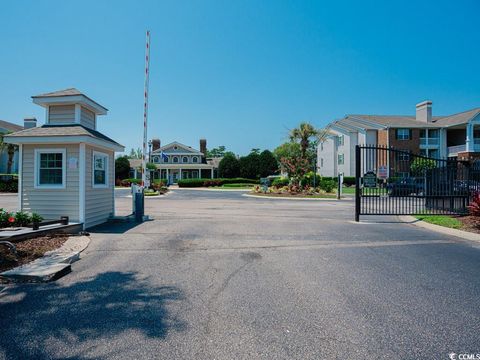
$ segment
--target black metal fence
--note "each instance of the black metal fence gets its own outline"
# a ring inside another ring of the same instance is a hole
[[[366,146],[356,146],[356,193],[355,220],[359,221],[359,215],[406,215],[429,214],[463,214],[468,211],[467,207],[473,195],[480,190],[480,164],[472,163],[464,161],[430,158],[407,151],[378,146]]]

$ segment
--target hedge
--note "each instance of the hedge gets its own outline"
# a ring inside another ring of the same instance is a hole
[[[235,184],[239,183],[248,184],[257,184],[260,182],[257,180],[241,178],[219,178],[217,179],[186,179],[178,180],[178,187],[204,187],[217,186],[221,186],[225,184]]]

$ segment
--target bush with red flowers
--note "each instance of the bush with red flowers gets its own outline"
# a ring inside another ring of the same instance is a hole
[[[32,214],[23,211],[19,211],[15,213],[6,211],[6,210],[0,208],[0,228],[15,227],[24,227],[28,226],[34,222],[40,222],[44,219],[39,216],[39,215],[34,213]]]

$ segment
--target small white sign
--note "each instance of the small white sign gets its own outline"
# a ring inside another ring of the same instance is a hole
[[[68,159],[68,168],[71,169],[77,169],[78,167],[78,159],[76,157],[72,157]]]

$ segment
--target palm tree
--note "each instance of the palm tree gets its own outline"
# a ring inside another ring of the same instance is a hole
[[[6,151],[7,153],[8,158],[7,163],[7,174],[10,174],[11,172],[13,161],[14,155],[17,150],[17,145],[6,143],[4,140],[4,136],[9,133],[0,133],[0,153]]]
[[[318,136],[319,132],[314,126],[306,122],[302,122],[298,127],[290,130],[289,135],[290,140],[296,142],[298,141],[300,145],[301,153],[302,158],[306,159],[306,154],[309,147],[311,138]]]

